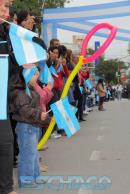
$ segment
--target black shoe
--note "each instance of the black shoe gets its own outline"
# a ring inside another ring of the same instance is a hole
[[[57,133],[63,136],[67,136],[64,130],[62,129],[60,130],[58,130]]]
[[[81,118],[80,117],[79,122],[86,121],[85,119]]]

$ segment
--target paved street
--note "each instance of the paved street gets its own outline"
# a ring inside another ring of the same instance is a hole
[[[69,139],[64,137],[58,140],[49,140],[48,144],[49,148],[48,151],[40,152],[45,162],[48,166],[48,172],[42,175],[59,175],[63,176],[79,175],[84,177],[97,176],[97,180],[99,180],[99,177],[107,176],[111,178],[112,184],[110,189],[100,190],[91,190],[80,188],[76,190],[69,190],[66,188],[62,190],[58,191],[53,190],[46,187],[38,190],[18,190],[16,185],[16,189],[19,194],[43,194],[41,193],[50,194],[56,194],[54,193],[63,194],[103,194],[130,194],[130,101],[123,100],[120,102],[116,101],[114,102],[110,102],[105,104],[106,112],[98,112],[96,107],[87,117],[87,121],[81,123],[81,128],[80,132],[76,134],[73,138]],[[96,184],[95,181],[91,183]]]

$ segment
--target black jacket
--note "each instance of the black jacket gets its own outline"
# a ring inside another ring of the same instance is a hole
[[[14,141],[13,140],[12,130],[11,128],[9,119],[2,121],[1,119],[0,122],[0,145],[7,144]],[[7,41],[7,36],[5,30],[4,31],[4,27],[1,23],[0,25],[0,43],[1,41],[0,46],[0,54],[9,54],[9,51],[8,42],[4,42]]]

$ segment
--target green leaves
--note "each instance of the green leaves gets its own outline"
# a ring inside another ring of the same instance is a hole
[[[124,67],[124,62],[120,61],[116,59],[110,59],[112,60],[103,61],[98,65],[97,65],[95,69],[95,73],[99,76],[103,76],[107,82],[110,82],[108,83],[112,82],[116,83],[117,81],[116,72],[120,73],[119,72],[119,65],[121,69],[122,68]]]
[[[22,10],[26,10],[37,16],[40,16],[41,14],[42,8],[51,8],[64,7],[65,2],[66,3],[68,3],[71,1],[65,0],[14,0],[13,7],[14,10],[18,11]]]

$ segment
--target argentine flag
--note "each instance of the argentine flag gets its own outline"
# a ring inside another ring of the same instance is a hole
[[[0,55],[0,120],[6,120],[7,118],[7,98],[8,82],[8,55]]]
[[[41,62],[39,63],[40,69],[40,75],[39,79],[41,82],[46,84],[51,83],[54,85],[54,80],[47,65],[45,64],[47,63]]]
[[[15,24],[11,24],[9,34],[13,49],[15,57],[17,61],[20,66],[26,64],[34,63],[48,59],[47,58],[47,54],[45,50],[38,44],[34,42],[33,43],[33,38],[38,36],[37,35],[37,34],[22,27]]]
[[[85,82],[85,86],[89,88],[87,89],[92,89],[93,87],[92,81],[89,79],[88,79],[83,82]]]
[[[70,137],[75,134],[75,133],[79,131],[80,127],[79,123],[75,115],[74,111],[75,111],[71,106],[69,103],[68,99],[66,96],[64,99],[60,100],[55,103],[51,105],[51,109],[53,112],[57,125],[59,129],[64,129],[68,137]]]

